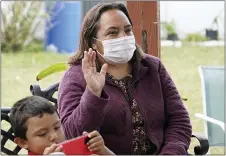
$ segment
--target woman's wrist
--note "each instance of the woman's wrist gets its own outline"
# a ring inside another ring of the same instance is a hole
[[[102,92],[102,90],[96,91],[94,91],[87,86],[87,87],[95,96],[100,97]]]

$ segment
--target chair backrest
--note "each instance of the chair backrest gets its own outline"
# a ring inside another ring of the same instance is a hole
[[[1,108],[1,152],[8,155],[17,155],[21,150],[21,148],[14,143],[14,136],[12,130],[12,128],[10,124],[9,117],[9,113],[11,108],[7,107],[8,108]],[[13,145],[15,147],[12,147]],[[9,147],[10,145],[11,147]]]
[[[47,88],[48,89],[41,89],[39,85],[32,85],[30,86],[30,90],[31,94],[36,96],[40,96],[50,101],[51,102],[53,102],[56,108],[58,108],[57,101],[57,99],[53,97],[54,93],[56,93],[58,91],[59,83],[58,81],[57,83],[55,83]]]
[[[12,127],[11,127],[9,119],[10,107],[2,107],[1,110],[1,126],[1,152],[8,155],[17,155],[22,149],[14,143],[14,135],[12,131]],[[57,99],[53,97],[54,93],[58,91],[58,89],[59,83],[55,83],[46,89],[41,89],[39,85],[31,85],[30,87],[30,91],[32,95],[40,96],[54,103],[54,104],[57,109]],[[15,146],[13,147],[8,147],[8,145],[11,146]]]
[[[200,66],[199,69],[202,87],[203,101],[203,111],[204,115],[208,116],[220,121],[224,121],[224,113],[225,109],[224,98],[224,67],[222,66]],[[224,146],[225,132],[217,125],[207,122],[205,122],[205,133],[208,138],[209,144],[211,146]]]

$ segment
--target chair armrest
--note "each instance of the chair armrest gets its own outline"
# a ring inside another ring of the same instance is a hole
[[[220,121],[215,119],[199,113],[196,113],[195,116],[209,122],[217,125],[221,127],[224,132],[225,132],[225,127],[224,122]]]
[[[194,133],[193,135],[192,133],[192,137],[197,139],[199,142],[201,144],[194,147],[194,151],[195,155],[204,155],[208,152],[209,148],[209,143],[207,139],[204,135],[198,133]]]
[[[12,107],[2,107],[1,109],[1,113],[9,114],[8,113],[10,112],[11,108]]]

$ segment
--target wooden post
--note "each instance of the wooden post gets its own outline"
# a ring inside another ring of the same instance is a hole
[[[157,1],[126,1],[129,14],[133,23],[133,30],[136,40],[137,43],[141,46],[145,53],[147,53],[160,58],[160,27],[159,2]]]

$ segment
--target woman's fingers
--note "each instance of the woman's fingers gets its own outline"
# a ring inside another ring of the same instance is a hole
[[[92,51],[92,62],[91,60],[92,64],[92,71],[95,75],[96,71],[96,55],[95,51]]]
[[[93,53],[92,58],[92,67],[96,67],[96,52],[94,51],[92,51],[92,55]]]
[[[88,53],[86,50],[84,53],[84,58],[82,60],[82,66],[83,70],[87,70],[89,67],[89,60],[88,62],[89,58],[88,60],[89,56],[88,58]]]
[[[83,69],[88,70],[92,70],[92,72],[96,72],[96,65],[95,61],[96,59],[96,55],[94,51],[90,48],[89,49],[88,53],[86,50],[84,53],[84,58],[82,60],[82,65]]]
[[[88,59],[90,67],[92,67],[92,50],[93,49],[89,48],[88,55]]]
[[[108,66],[109,65],[105,63],[102,67],[100,73],[104,76],[106,76]]]

